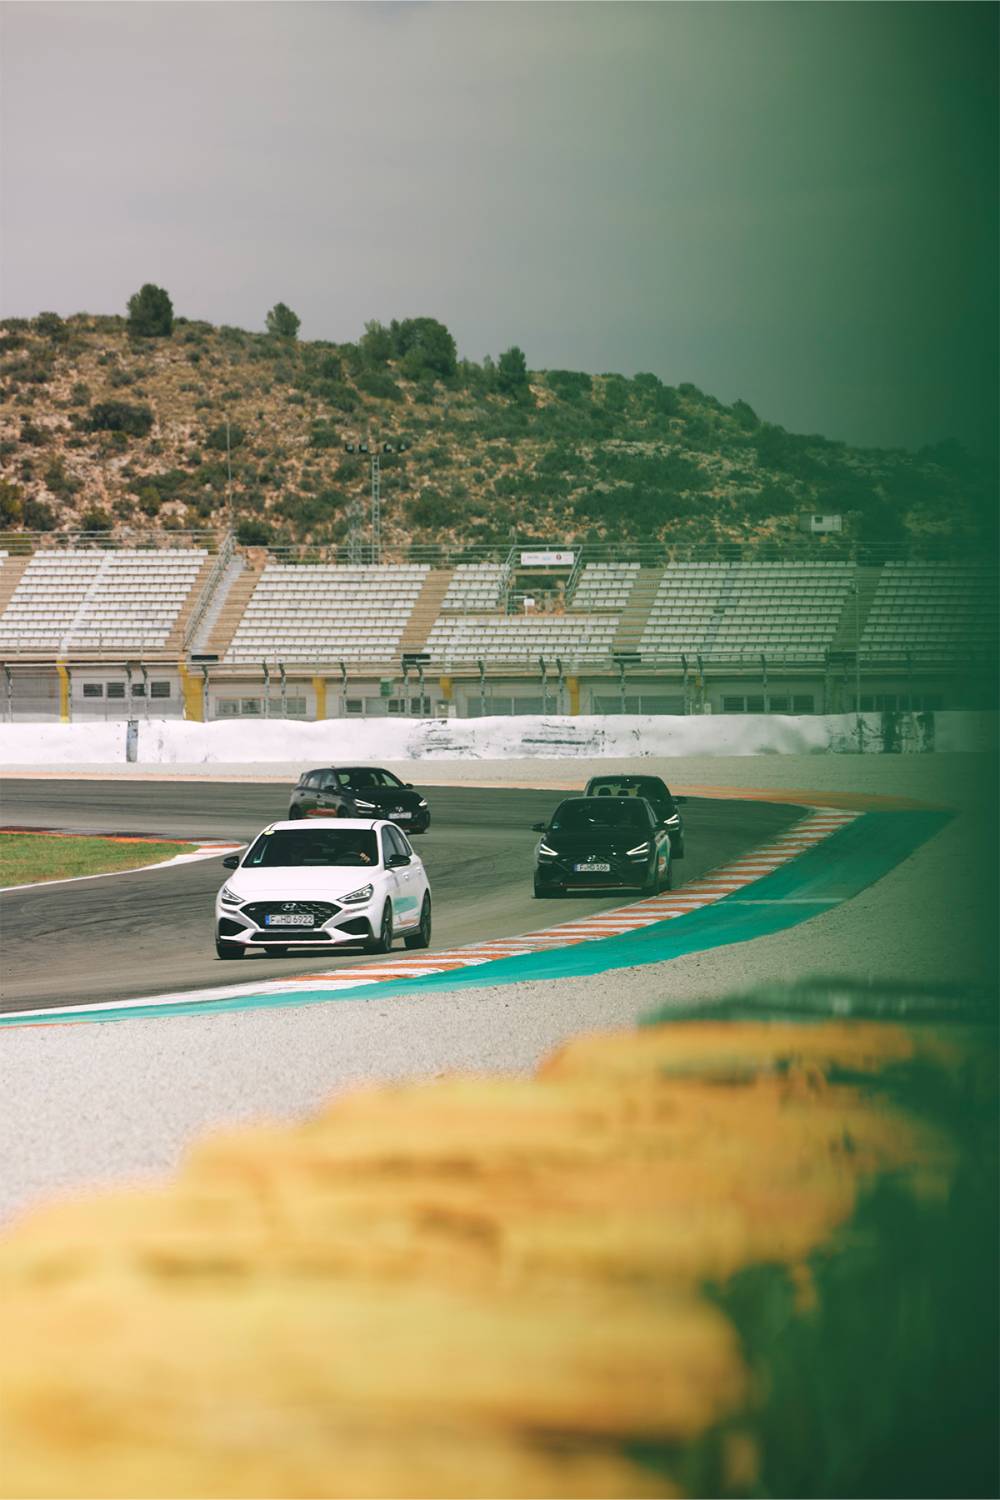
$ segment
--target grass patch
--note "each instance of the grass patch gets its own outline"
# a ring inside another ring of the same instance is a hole
[[[147,841],[122,841],[101,837],[30,834],[0,834],[0,886],[11,886],[122,871],[160,862],[194,850],[197,846],[187,843]]]

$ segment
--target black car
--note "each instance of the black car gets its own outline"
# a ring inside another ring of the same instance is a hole
[[[674,797],[661,778],[647,775],[609,774],[591,778],[584,791],[584,796],[621,797],[639,797],[649,802],[670,836],[672,858],[679,859],[684,858],[684,823],[677,806],[688,801],[684,796]]]
[[[532,825],[542,836],[535,850],[534,892],[537,897],[561,894],[569,890],[637,888],[646,896],[672,887],[670,840],[651,805],[643,799],[631,796],[624,798],[577,797],[561,802],[548,824]]]
[[[410,784],[401,782],[393,773],[381,768],[366,766],[338,766],[311,770],[303,774],[291,795],[288,814],[290,819],[314,816],[320,817],[381,818],[398,824],[410,833],[424,833],[430,825],[430,813],[426,799]]]

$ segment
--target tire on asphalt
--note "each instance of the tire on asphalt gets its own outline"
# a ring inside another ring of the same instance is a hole
[[[391,950],[393,938],[393,922],[391,902],[387,900],[384,905],[378,934],[374,934],[367,942],[364,950],[369,953],[387,953]]]
[[[421,909],[420,925],[418,931],[405,936],[404,944],[407,949],[425,949],[429,947],[431,942],[432,920],[431,901],[429,892],[425,892]]]

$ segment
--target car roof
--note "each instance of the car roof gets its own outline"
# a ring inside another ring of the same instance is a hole
[[[381,771],[386,768],[371,764],[363,763],[348,763],[343,762],[332,765],[313,768],[302,772],[303,776],[332,771],[351,770],[376,770]]]
[[[662,778],[651,774],[625,773],[604,773],[590,778],[588,785],[611,783],[626,785],[638,785],[644,783],[655,783],[661,786],[665,786]]]
[[[306,819],[282,820],[273,822],[259,832],[267,832],[293,830],[302,831],[313,828],[344,830],[376,830],[382,827],[394,827],[390,820],[382,819],[310,818]]]
[[[601,803],[601,807],[616,806],[622,806],[649,805],[647,799],[643,797],[631,797],[623,800],[613,799]],[[597,799],[583,795],[563,800],[558,806],[558,810],[573,804],[581,804],[590,809]]]

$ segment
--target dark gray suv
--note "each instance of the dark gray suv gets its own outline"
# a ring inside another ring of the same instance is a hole
[[[390,820],[410,833],[424,833],[430,825],[430,811],[426,800],[420,792],[385,769],[368,766],[336,766],[316,769],[303,773],[291,795],[288,817],[294,819],[314,816],[358,818],[372,817]]]

